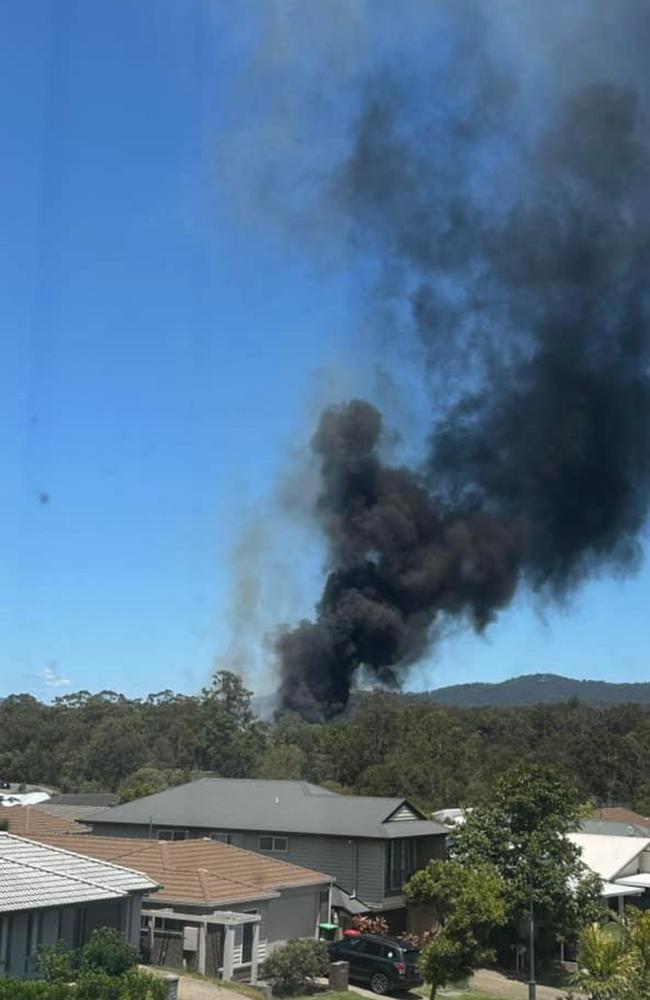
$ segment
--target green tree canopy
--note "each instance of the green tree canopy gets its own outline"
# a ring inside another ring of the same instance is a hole
[[[497,869],[505,883],[510,938],[519,937],[532,898],[535,905],[537,921],[542,933],[553,939],[576,936],[583,925],[596,918],[601,912],[600,881],[580,860],[580,851],[565,835],[577,829],[584,811],[584,803],[574,784],[556,769],[547,766],[519,764],[502,775],[475,808],[470,811],[456,838],[453,855],[462,864],[473,866],[487,862]]]
[[[420,961],[422,972],[430,986],[432,1000],[440,987],[459,980],[481,965],[493,959],[494,954],[490,941],[494,928],[504,923],[506,918],[505,887],[502,877],[494,866],[486,862],[471,866],[452,861],[432,861],[409,880],[403,888],[408,902],[425,908],[431,920],[431,931],[425,938]]]
[[[251,706],[251,692],[246,688],[238,675],[223,670],[215,673],[211,685],[202,691],[199,743],[200,766],[223,777],[243,778],[251,776],[257,772],[265,745],[266,727],[255,716]]]

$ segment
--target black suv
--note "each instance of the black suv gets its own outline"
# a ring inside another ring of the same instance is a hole
[[[346,937],[339,941],[331,943],[328,947],[330,961],[345,961],[349,963],[349,979],[369,985],[370,989],[377,994],[385,994],[391,991],[405,991],[415,986],[421,985],[423,981],[417,966],[419,951],[397,940],[371,934],[363,934],[356,936]]]

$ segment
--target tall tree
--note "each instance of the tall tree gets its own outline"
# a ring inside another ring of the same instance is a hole
[[[505,885],[499,873],[493,865],[482,863],[473,867],[454,861],[431,861],[424,869],[416,873],[404,886],[404,894],[410,903],[427,909],[432,928],[425,938],[420,960],[420,967],[431,991],[430,995],[433,1000],[439,988],[467,976],[478,967],[495,958],[490,939],[494,927],[503,924],[506,918]]]
[[[488,863],[496,867],[505,882],[509,933],[512,939],[523,936],[531,901],[536,912],[536,921],[543,941],[550,949],[559,937],[576,937],[583,925],[601,914],[600,881],[580,860],[580,851],[565,835],[578,828],[585,804],[575,786],[560,772],[550,767],[522,763],[510,769],[498,779],[475,808],[469,812],[465,824],[458,833],[453,854],[458,861],[469,866]]]
[[[199,749],[200,762],[203,767],[225,777],[239,778],[252,776],[257,772],[265,744],[266,726],[255,718],[251,705],[252,692],[246,689],[240,677],[228,671],[219,671],[214,675],[211,685],[202,691],[200,720]]]

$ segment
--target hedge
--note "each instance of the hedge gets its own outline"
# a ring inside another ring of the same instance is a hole
[[[0,1000],[164,1000],[167,996],[167,985],[162,979],[143,970],[131,969],[121,976],[112,976],[102,971],[92,970],[82,972],[74,983],[55,982],[43,980],[20,980],[13,978],[0,978]]]

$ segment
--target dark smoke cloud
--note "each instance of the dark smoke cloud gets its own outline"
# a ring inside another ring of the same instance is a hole
[[[466,616],[478,628],[483,628],[510,599],[515,589],[522,537],[516,527],[480,510],[445,512],[432,498],[422,477],[412,470],[384,465],[378,454],[382,425],[380,413],[366,401],[355,400],[346,405],[325,409],[312,443],[322,463],[323,488],[319,500],[319,510],[335,568],[329,575],[313,622],[306,622],[281,634],[276,645],[283,663],[282,702],[311,716],[344,708],[355,671],[367,666],[381,683],[396,685],[399,667],[414,661],[425,652],[430,628],[439,612]]]
[[[330,570],[314,620],[282,632],[278,639],[283,703],[312,717],[336,712],[346,703],[356,672],[362,669],[384,684],[397,684],[404,667],[422,658],[441,619],[453,615],[481,630],[510,600],[521,582],[545,596],[563,596],[587,576],[602,571],[626,572],[637,565],[650,495],[650,395],[648,167],[642,97],[628,81],[592,79],[569,95],[552,95],[541,129],[524,128],[518,84],[486,58],[457,103],[442,110],[434,84],[429,92],[389,73],[376,74],[366,85],[349,155],[332,182],[337,202],[351,220],[356,250],[375,263],[378,278],[375,294],[390,302],[420,344],[433,393],[430,456],[419,471],[389,466],[380,460],[382,418],[374,407],[360,400],[324,411],[312,443],[323,473],[317,512],[329,544]]]

